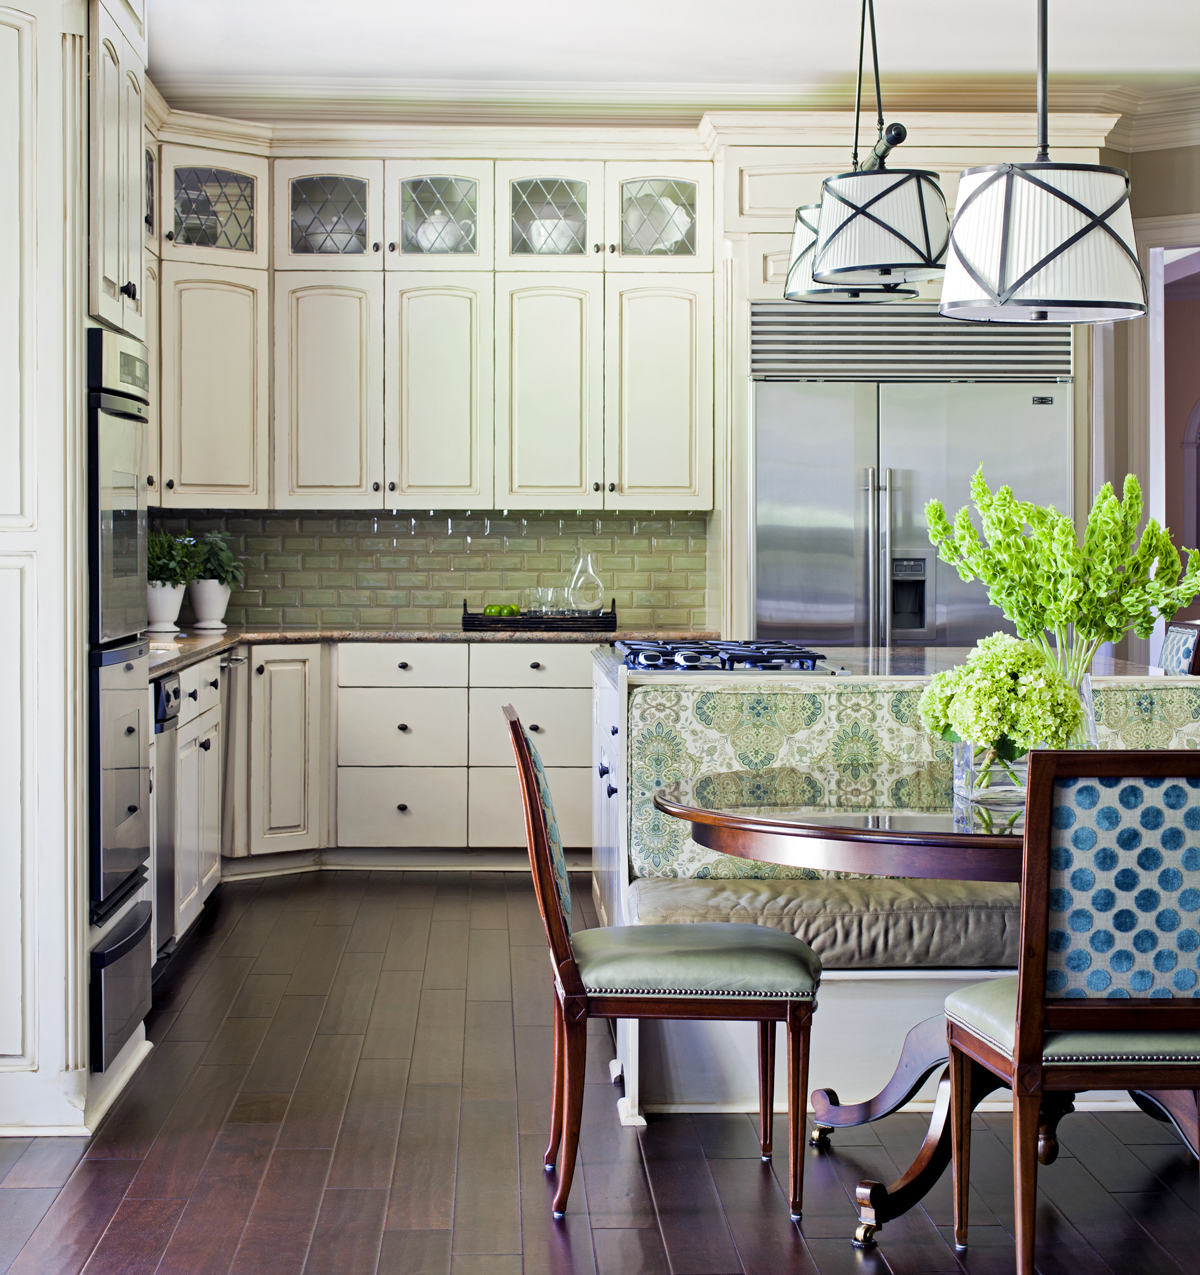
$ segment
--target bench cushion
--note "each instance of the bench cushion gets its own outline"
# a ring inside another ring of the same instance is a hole
[[[681,924],[729,921],[765,926],[797,936],[815,951],[825,969],[900,968],[1004,968],[1017,966],[1019,950],[1019,888],[1016,884],[912,879],[834,880],[809,881],[642,878],[629,886],[629,911],[639,924]]]
[[[608,927],[585,930],[572,937],[573,954],[583,983],[587,991],[683,996],[812,999],[819,981],[821,964],[808,946],[788,935],[751,924],[700,924],[686,927],[672,925]]]

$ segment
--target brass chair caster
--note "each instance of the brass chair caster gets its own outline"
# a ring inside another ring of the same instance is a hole
[[[875,1237],[880,1229],[878,1225],[871,1223],[862,1223],[857,1227],[852,1244],[858,1248],[869,1248],[875,1246]]]
[[[829,1135],[832,1131],[832,1127],[818,1125],[814,1125],[811,1131],[809,1138],[810,1145],[815,1148],[822,1150],[828,1150],[831,1144]]]

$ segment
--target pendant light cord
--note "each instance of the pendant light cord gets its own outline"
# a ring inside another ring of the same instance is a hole
[[[852,170],[858,171],[858,158],[859,126],[861,110],[862,81],[865,39],[867,0],[863,0],[862,12],[860,24],[860,45],[857,74],[855,116],[854,139],[852,155]]]
[[[873,60],[874,80],[877,110],[878,140],[882,140],[884,133],[884,119],[882,105],[879,68],[873,0],[867,0],[867,8],[869,13]],[[1039,0],[1041,4],[1045,5],[1045,0]]]
[[[880,160],[888,151],[879,149],[884,137],[884,125],[875,20],[873,0],[863,0],[860,24],[860,41],[856,88],[854,140],[852,155],[852,171],[859,171],[859,143],[865,38],[869,19],[872,50],[874,83],[877,113],[877,139],[876,152]],[[1046,0],[1039,0],[1043,6]]]
[[[1037,115],[1038,147],[1036,163],[1049,163],[1048,145],[1048,0],[1038,0],[1037,21],[1038,66],[1037,77]]]

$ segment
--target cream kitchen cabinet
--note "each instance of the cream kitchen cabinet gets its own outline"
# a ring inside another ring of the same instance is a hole
[[[678,273],[605,279],[604,504],[608,509],[710,509],[713,502],[713,381],[714,325],[712,277]]]
[[[383,261],[386,270],[414,270],[491,271],[494,264],[494,162],[487,160],[388,160],[384,164],[385,189],[384,220],[386,250]]]
[[[158,142],[146,128],[143,134],[144,207],[142,221],[143,244],[145,250],[157,256],[160,252],[161,214],[161,171]]]
[[[181,936],[197,917],[204,902],[220,880],[222,717],[218,705],[195,716],[178,728],[175,785],[175,874],[177,934]]]
[[[604,223],[607,233],[603,256],[606,273],[699,273],[713,271],[713,165],[704,161],[664,166],[635,160],[605,163],[604,189],[605,209]]]
[[[251,854],[319,848],[323,843],[324,794],[325,784],[322,699],[323,647],[320,643],[304,644],[261,644],[250,647],[249,746],[249,848]]]
[[[573,274],[539,277],[531,273],[496,274],[496,463],[495,502],[500,507],[597,509],[603,507],[604,283],[602,275]]]
[[[267,225],[268,161],[262,157],[178,144],[163,144],[160,149],[160,187],[162,192],[160,253],[165,262],[266,269],[269,257],[266,231]]]
[[[494,503],[493,447],[494,439],[493,380],[493,276],[489,273],[421,272],[388,273],[385,280],[385,506],[392,508],[491,508]]]
[[[384,162],[380,160],[335,160],[288,159],[274,161],[275,201],[275,268],[279,270],[383,270],[384,192]]]
[[[161,397],[160,330],[159,316],[161,268],[158,257],[147,251],[144,256],[142,297],[144,301],[146,326],[145,339],[147,347],[149,408],[145,433],[146,445],[145,451],[146,495],[148,505],[159,505],[161,501]]]
[[[495,170],[495,261],[497,271],[578,272],[602,273],[605,267],[604,164],[598,161],[498,161]]]
[[[89,307],[91,315],[141,340],[145,334],[145,317],[141,291],[144,202],[144,168],[143,137],[144,68],[141,57],[102,4],[91,4],[90,59],[90,184]]]
[[[468,825],[468,845],[472,848],[525,848],[526,842],[523,807],[515,767],[472,767],[469,772]],[[551,790],[563,847],[587,849],[592,846],[592,796],[589,769],[553,767],[546,765],[545,771]]]
[[[167,261],[161,265],[161,504],[172,507],[265,508],[269,499],[269,378],[268,273]]]
[[[467,770],[463,767],[338,767],[338,844],[343,847],[438,848],[459,848],[467,845]]]
[[[383,277],[367,273],[290,271],[275,273],[274,412],[275,479],[274,508],[382,508],[384,475]]]
[[[338,764],[342,766],[389,766],[462,767],[468,763],[467,723],[467,693],[466,688],[396,687],[339,688]]]

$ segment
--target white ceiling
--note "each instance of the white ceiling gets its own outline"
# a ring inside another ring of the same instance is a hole
[[[198,100],[268,92],[274,86],[290,97],[302,81],[368,91],[518,100],[622,102],[662,108],[681,102],[718,106],[844,102],[851,91],[857,51],[859,0],[607,0],[601,4],[561,0],[339,0],[148,0],[150,76],[170,101],[193,106]],[[1050,0],[1051,91],[1079,83],[1134,87],[1142,94],[1200,84],[1200,2],[1187,0]],[[1034,0],[876,0],[882,75],[896,93],[915,80],[953,85],[978,76],[1032,96],[1035,47]]]

